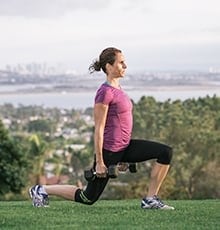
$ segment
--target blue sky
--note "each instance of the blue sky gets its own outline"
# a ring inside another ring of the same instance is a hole
[[[60,64],[81,73],[86,72],[93,59],[97,57],[103,48],[110,46],[114,46],[123,50],[128,66],[128,71],[135,72],[166,70],[208,70],[209,66],[220,68],[220,0],[117,0],[39,0],[35,1],[25,0],[0,0],[0,26],[1,30],[0,43],[0,68],[4,68],[6,64],[15,65],[19,63],[47,63],[54,66]]]

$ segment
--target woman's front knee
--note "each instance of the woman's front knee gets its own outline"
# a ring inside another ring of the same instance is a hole
[[[157,162],[163,164],[170,164],[171,160],[172,160],[173,152],[173,151],[172,147],[168,146],[166,146],[164,151],[161,153],[159,158],[158,158]]]

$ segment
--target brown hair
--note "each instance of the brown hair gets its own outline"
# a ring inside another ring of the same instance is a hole
[[[100,71],[102,69],[105,74],[106,72],[106,64],[108,63],[112,65],[114,64],[116,55],[117,53],[121,53],[121,50],[118,49],[113,47],[109,47],[109,48],[104,49],[101,53],[99,57],[99,60],[95,60],[89,67],[89,72],[92,73],[96,71]]]

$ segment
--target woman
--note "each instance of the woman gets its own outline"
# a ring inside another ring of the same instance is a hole
[[[55,195],[84,204],[91,205],[98,200],[104,189],[109,179],[107,172],[107,168],[111,165],[115,165],[121,162],[127,162],[131,163],[144,161],[152,159],[157,159],[152,169],[148,192],[145,195],[141,202],[141,207],[145,209],[166,209],[173,210],[174,208],[163,203],[157,196],[162,183],[166,176],[168,171],[172,155],[172,149],[168,146],[160,143],[144,140],[137,140],[131,139],[132,127],[132,105],[131,101],[121,88],[119,83],[120,79],[124,77],[126,68],[125,59],[122,52],[116,48],[110,47],[103,50],[98,59],[89,67],[90,73],[102,70],[106,75],[106,80],[97,91],[95,99],[94,112],[95,127],[94,140],[95,155],[94,168],[96,175],[94,179],[88,182],[87,186],[84,190],[72,185],[36,185],[29,190],[34,206],[45,206],[48,202],[48,195]]]

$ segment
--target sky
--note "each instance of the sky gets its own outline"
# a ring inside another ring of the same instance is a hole
[[[94,59],[98,58],[101,51],[106,47],[113,46],[122,50],[128,66],[128,71],[133,72],[192,70],[208,71],[210,67],[220,68],[220,0],[214,0],[92,0],[0,0],[0,68],[4,69],[6,65],[13,65],[29,63],[46,63],[51,66],[61,65],[80,73],[88,72],[88,67]]]

